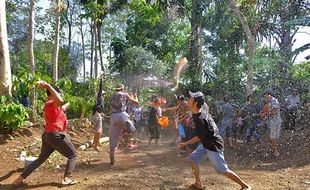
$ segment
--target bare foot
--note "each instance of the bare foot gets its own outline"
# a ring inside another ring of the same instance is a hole
[[[13,185],[18,186],[23,184],[23,179],[25,179],[21,176],[20,176],[15,180],[14,181],[12,184]]]
[[[193,183],[195,184],[190,185],[191,188],[199,190],[203,190],[204,189],[203,185],[198,183]]]

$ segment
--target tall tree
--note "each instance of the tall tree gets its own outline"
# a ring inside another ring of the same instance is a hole
[[[191,72],[197,73],[196,77],[198,77],[194,80],[201,82],[202,70],[202,46],[201,42],[202,26],[202,21],[203,5],[204,1],[202,0],[192,0],[192,8],[190,20],[191,26],[191,42],[189,56],[189,63],[191,64],[190,71]]]
[[[9,57],[8,41],[7,37],[6,16],[6,9],[5,0],[1,0],[0,3],[0,95],[7,95],[11,96],[12,81],[11,76],[11,69]]]
[[[33,48],[34,36],[34,31],[35,13],[35,0],[30,0],[29,19],[28,38],[28,54],[29,64],[30,70],[33,75],[35,75],[35,67],[34,52]],[[36,117],[36,94],[34,86],[31,91],[31,98],[30,96],[31,102],[30,100],[31,104],[32,112],[31,117],[32,121],[35,121]]]
[[[57,0],[56,3],[55,11],[56,21],[55,31],[54,44],[54,48],[52,60],[53,70],[53,80],[54,82],[58,81],[58,63],[59,49],[59,45],[60,27],[60,16],[62,12],[62,5],[60,0]]]
[[[246,92],[247,96],[251,94],[253,94],[253,74],[253,59],[255,52],[255,34],[253,34],[248,23],[247,19],[243,14],[237,5],[235,0],[229,0],[229,5],[232,11],[237,18],[238,18],[242,25],[244,32],[246,36],[248,46],[247,49],[248,62],[247,63],[247,85]]]

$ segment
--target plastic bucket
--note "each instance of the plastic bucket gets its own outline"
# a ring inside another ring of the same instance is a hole
[[[168,117],[164,116],[160,118],[159,117],[158,124],[163,128],[164,128],[168,127],[169,123],[169,121]]]

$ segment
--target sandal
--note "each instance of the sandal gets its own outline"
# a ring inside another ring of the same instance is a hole
[[[242,188],[239,190],[252,190],[252,187],[247,187],[246,188]]]
[[[191,183],[190,188],[198,190],[204,190],[206,188],[204,187],[198,187],[194,184],[192,184]]]
[[[66,180],[62,180],[62,185],[73,185],[78,183],[78,181],[73,180],[69,179],[68,180],[64,181]]]

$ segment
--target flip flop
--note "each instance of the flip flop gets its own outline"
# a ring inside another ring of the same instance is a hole
[[[195,184],[191,184],[190,187],[190,188],[198,190],[204,190],[205,188],[206,187],[201,187],[201,188],[196,186]]]
[[[73,185],[78,183],[78,181],[72,180],[70,179],[66,181],[64,180],[62,180],[62,185]]]
[[[252,187],[247,187],[246,188],[242,188],[239,190],[252,190]]]

